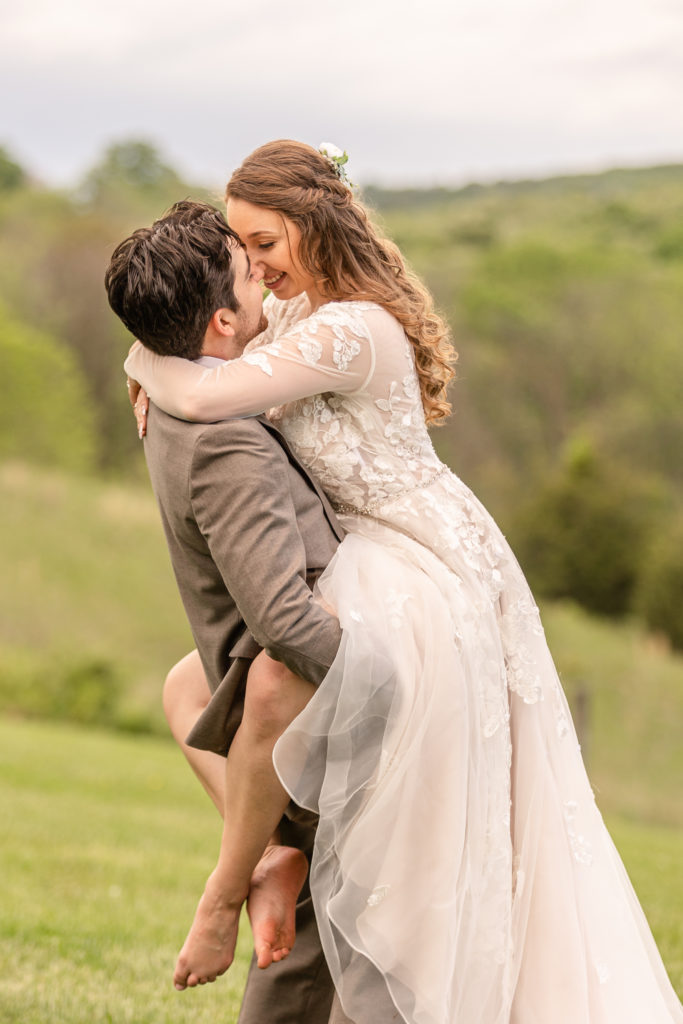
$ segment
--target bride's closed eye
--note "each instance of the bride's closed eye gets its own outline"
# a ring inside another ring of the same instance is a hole
[[[261,242],[258,246],[259,250],[264,250],[272,248],[275,243],[276,242],[270,241],[272,242],[262,243]]]

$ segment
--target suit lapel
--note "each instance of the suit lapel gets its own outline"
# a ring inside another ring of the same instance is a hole
[[[320,499],[328,522],[336,537],[341,543],[345,534],[324,491],[315,479],[295,456],[281,431],[264,416],[257,416],[256,417],[278,441],[287,455],[289,460],[308,482]]]

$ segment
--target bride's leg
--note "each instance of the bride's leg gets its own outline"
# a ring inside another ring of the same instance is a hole
[[[264,968],[284,958],[295,941],[295,903],[308,871],[307,859],[299,850],[281,845],[276,831],[271,838],[265,852],[252,875],[247,905],[259,967]],[[210,700],[210,692],[198,652],[193,651],[172,668],[167,677],[163,693],[164,710],[172,733],[196,775],[222,816],[225,803],[225,757],[188,746],[185,739]]]
[[[170,670],[163,689],[163,707],[172,734],[197,777],[222,816],[225,799],[225,758],[218,754],[188,746],[184,740],[210,701],[211,695],[199,654],[196,650],[187,655]]]
[[[218,864],[208,881],[187,939],[179,956],[174,977],[175,987],[180,989],[213,980],[228,969],[233,958],[241,907],[248,893],[252,875],[276,829],[289,798],[276,776],[272,761],[273,748],[280,735],[306,704],[315,690],[313,685],[292,674],[282,665],[261,654],[253,663],[247,682],[244,717],[230,748],[225,769],[224,827]],[[296,896],[294,878],[300,876],[302,861],[299,865],[279,863],[273,874],[277,879],[277,888],[294,907]],[[261,922],[258,894],[255,903],[250,901],[250,915]],[[267,966],[268,949],[259,952],[260,966]],[[288,947],[282,946],[275,950],[274,960],[287,953]],[[275,886],[264,889],[272,895]],[[287,875],[291,883],[284,884]]]

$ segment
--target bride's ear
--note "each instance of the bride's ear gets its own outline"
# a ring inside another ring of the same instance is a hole
[[[218,334],[224,337],[230,337],[235,334],[234,321],[235,313],[227,308],[221,308],[215,311],[210,321],[210,327]]]

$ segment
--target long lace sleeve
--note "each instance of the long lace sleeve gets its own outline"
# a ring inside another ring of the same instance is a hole
[[[350,393],[361,388],[371,376],[374,366],[374,352],[372,340],[364,319],[362,303],[329,303],[269,344],[257,346],[238,359],[209,368],[179,358],[158,356],[140,345],[134,347],[124,364],[127,375],[140,382],[156,405],[174,417],[197,422],[212,422],[233,417],[255,415],[294,400],[326,392]]]

